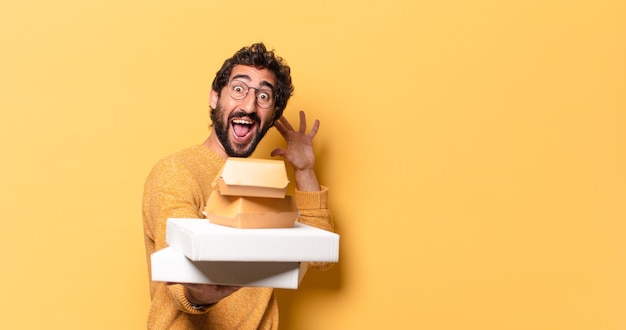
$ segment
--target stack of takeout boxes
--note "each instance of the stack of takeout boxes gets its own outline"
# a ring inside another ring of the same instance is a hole
[[[286,195],[288,180],[283,161],[236,158],[229,158],[213,186],[213,191],[204,210],[207,219],[190,219],[172,218],[167,220],[166,243],[170,246],[151,254],[152,280],[179,283],[196,283],[247,286],[255,286],[296,289],[305,273],[307,262],[338,262],[339,235],[331,232],[296,222],[298,212],[292,197]]]

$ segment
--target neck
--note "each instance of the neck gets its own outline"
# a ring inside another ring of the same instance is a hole
[[[217,136],[212,128],[211,133],[207,139],[203,142],[203,145],[215,153],[219,156],[224,159],[225,159],[229,158],[224,148],[217,138]]]

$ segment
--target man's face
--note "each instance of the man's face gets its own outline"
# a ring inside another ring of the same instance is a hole
[[[229,83],[234,80],[240,84],[244,84],[249,87],[248,93],[241,99],[234,99],[229,92],[230,84],[226,85],[219,94],[212,90],[210,100],[211,107],[216,110],[216,117],[213,123],[215,133],[227,154],[232,157],[247,157],[251,155],[260,141],[272,126],[275,109],[273,104],[268,108],[260,107],[257,101],[257,94],[261,98],[264,91],[272,92],[276,87],[275,75],[267,69],[258,69],[248,66],[238,65],[233,68],[230,76]]]

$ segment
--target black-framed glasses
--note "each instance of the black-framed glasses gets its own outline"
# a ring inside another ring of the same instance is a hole
[[[246,83],[240,80],[235,79],[230,81],[228,90],[229,94],[233,99],[240,100],[244,99],[247,95],[251,88],[255,90],[255,97],[257,106],[264,108],[271,108],[274,103],[274,97],[272,89],[268,88],[256,88],[248,86]]]

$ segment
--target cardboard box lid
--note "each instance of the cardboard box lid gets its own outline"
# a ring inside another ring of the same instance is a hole
[[[168,247],[152,253],[151,258],[151,276],[153,281],[158,281],[180,283],[212,284],[296,289],[307,271],[307,263],[293,262],[241,262],[219,261],[192,261],[174,248]]]
[[[172,218],[167,220],[166,233],[166,243],[181,252],[190,259],[196,261],[204,260],[209,261],[293,261],[338,262],[339,235],[335,233],[296,222],[292,228],[277,228],[243,229],[224,226],[211,223],[206,219]]]
[[[226,161],[221,173],[217,179],[217,184],[219,192],[223,195],[282,198],[285,196],[287,188],[289,182],[284,162],[280,160],[257,159],[230,157]]]

